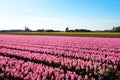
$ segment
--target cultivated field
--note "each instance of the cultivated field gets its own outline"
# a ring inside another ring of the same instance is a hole
[[[102,37],[115,38],[120,38],[120,32],[6,32],[2,33],[2,31],[0,34],[6,34],[19,35],[42,35],[55,36],[71,36],[84,37]]]
[[[118,38],[98,38],[78,37],[74,37],[54,36],[37,36],[13,35],[0,35],[0,80],[120,80],[120,39]]]

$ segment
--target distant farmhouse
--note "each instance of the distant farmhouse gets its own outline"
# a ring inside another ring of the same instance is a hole
[[[65,30],[67,32],[91,32],[91,30],[85,29],[79,29],[69,30],[68,26]]]
[[[111,31],[116,32],[120,32],[120,26],[116,27],[113,27]]]

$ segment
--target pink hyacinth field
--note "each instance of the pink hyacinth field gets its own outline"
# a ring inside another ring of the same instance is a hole
[[[120,80],[120,38],[105,38],[85,37],[76,37],[56,36],[36,36],[30,35],[32,36],[18,35],[0,35],[0,80]]]

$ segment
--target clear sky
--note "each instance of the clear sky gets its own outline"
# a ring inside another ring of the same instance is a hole
[[[50,29],[61,30],[65,30],[66,27],[68,27],[71,29],[75,29],[77,28],[82,29],[80,28],[95,30],[99,30],[110,29],[114,26],[116,26],[120,25],[120,0],[0,0],[0,30],[3,29],[24,29],[25,25],[31,29],[35,30],[38,29]]]

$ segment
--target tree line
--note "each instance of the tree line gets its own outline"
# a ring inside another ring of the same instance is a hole
[[[92,30],[84,29],[76,29],[72,30],[68,28],[70,27],[66,27],[65,30],[65,31],[56,30],[50,29],[44,30],[46,29],[39,29],[34,31],[25,26],[25,29],[23,30],[0,30],[0,32],[92,32]],[[109,30],[104,30],[99,32],[120,32],[120,26],[116,26],[118,27],[113,27],[113,28]],[[95,31],[93,32],[97,32],[99,31]]]

